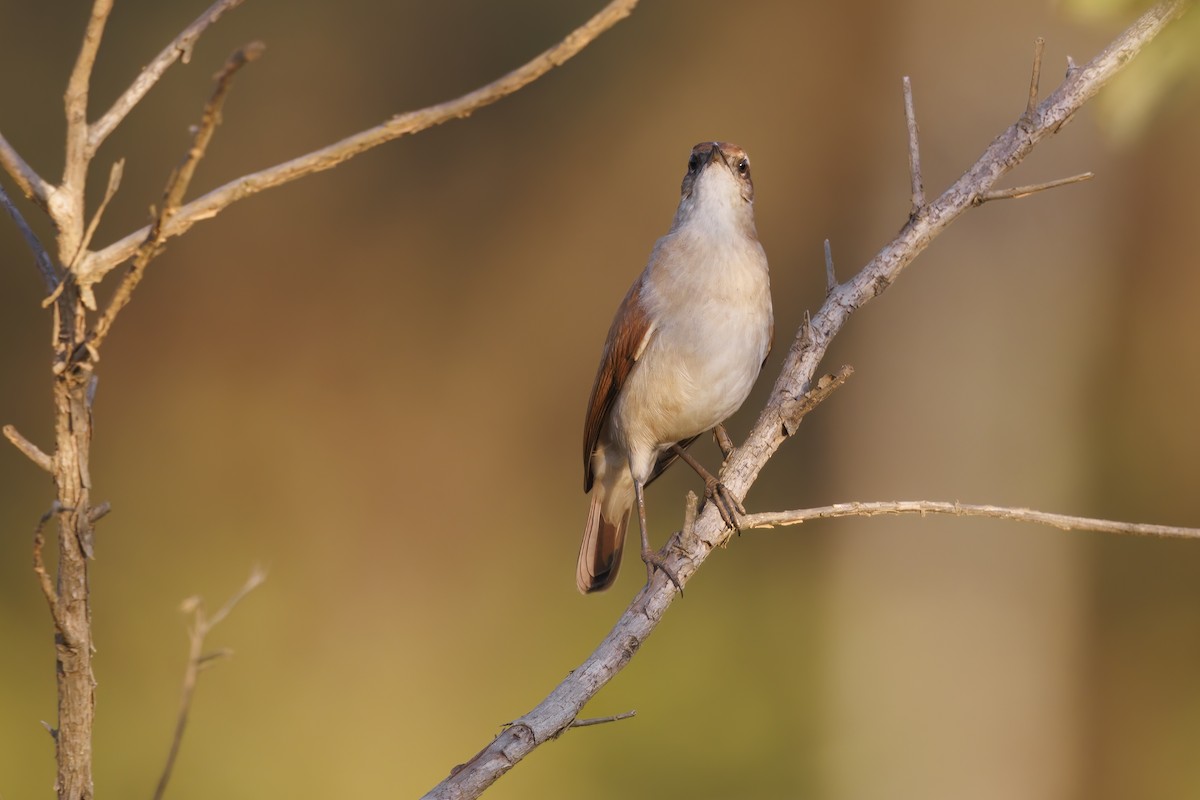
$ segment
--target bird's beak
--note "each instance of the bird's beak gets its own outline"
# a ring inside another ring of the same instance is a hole
[[[709,154],[708,163],[712,163],[718,159],[723,165],[728,166],[728,162],[725,155],[717,142],[712,142],[712,148]]]

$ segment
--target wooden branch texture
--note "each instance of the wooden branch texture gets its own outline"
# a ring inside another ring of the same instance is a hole
[[[887,288],[913,259],[940,233],[1043,140],[1055,132],[1158,33],[1185,10],[1190,0],[1169,0],[1151,8],[1086,65],[1071,72],[1046,100],[998,135],[982,155],[945,193],[914,211],[906,226],[851,280],[832,289],[822,307],[802,329],[794,341],[768,401],[744,445],[734,453],[722,474],[722,480],[735,496],[744,497],[771,456],[796,428],[792,414],[813,383],[816,371],[830,343],[853,313]],[[483,749],[424,796],[428,800],[457,800],[476,797],[539,745],[558,736],[576,718],[587,702],[630,660],[661,620],[675,596],[675,589],[659,570],[650,583],[639,593],[595,651],[534,708],[514,722]],[[668,565],[684,584],[710,554],[731,536],[714,509],[707,506],[694,525],[674,535],[664,549]],[[910,132],[915,143],[915,124]]]
[[[333,167],[359,154],[386,142],[464,117],[517,91],[573,57],[597,37],[633,12],[638,0],[613,0],[609,4],[560,42],[517,69],[484,86],[453,100],[395,116],[379,125],[317,150],[277,165],[236,179],[181,207],[163,228],[164,240],[180,235],[200,221],[211,218],[233,203],[257,193]],[[91,285],[132,256],[150,232],[147,226],[82,259],[75,273],[81,284]]]

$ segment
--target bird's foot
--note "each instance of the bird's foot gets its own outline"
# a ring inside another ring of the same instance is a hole
[[[674,570],[667,566],[665,559],[658,553],[648,548],[642,550],[641,557],[647,567],[647,580],[648,584],[653,578],[655,568],[660,570],[671,582],[682,595],[683,593],[683,587],[677,575]]]
[[[738,515],[745,515],[746,511],[740,500],[720,481],[710,475],[705,479],[705,499],[714,503],[722,520],[728,528],[740,533],[741,529],[738,520]]]

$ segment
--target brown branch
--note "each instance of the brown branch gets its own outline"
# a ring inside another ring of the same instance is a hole
[[[100,204],[84,232],[83,237],[68,266],[69,272],[89,245],[108,205],[118,190],[122,179],[125,162],[123,158],[115,162],[111,167],[108,181],[104,195]]]
[[[134,81],[114,103],[112,107],[89,127],[87,139],[87,153],[91,158],[106,139],[159,80],[169,67],[179,60],[188,64],[195,43],[207,28],[216,22],[227,11],[240,5],[244,0],[217,0],[145,66]]]
[[[743,529],[766,528],[801,524],[812,520],[858,516],[863,517],[904,514],[969,516],[1011,520],[1040,524],[1066,530],[1082,530],[1133,535],[1200,539],[1200,528],[1134,523],[1051,513],[1031,509],[937,501],[878,501],[843,503],[808,509],[761,513],[744,516],[741,521]]]
[[[4,425],[2,430],[5,437],[19,450],[31,460],[40,468],[47,472],[53,473],[54,467],[53,459],[34,444],[17,431],[13,425]]]
[[[910,217],[915,217],[922,212],[926,204],[920,159],[919,142],[919,131],[915,116],[911,82],[909,76],[904,76],[902,80],[905,117],[908,136],[908,160],[911,184],[911,204]]]
[[[462,118],[515,92],[570,59],[599,36],[632,12],[638,0],[613,0],[607,6],[560,42],[517,69],[482,87],[451,101],[395,116],[384,123],[302,156],[232,181],[183,206],[163,228],[164,239],[178,236],[200,221],[210,219],[233,203],[257,193],[330,168],[383,143],[436,126],[453,119]],[[91,285],[135,254],[139,245],[150,232],[147,226],[100,250],[89,254],[81,262],[76,272],[81,284]]]
[[[211,617],[206,616],[202,599],[196,595],[186,599],[182,605],[183,612],[193,614],[193,623],[189,633],[189,654],[182,685],[179,708],[173,736],[167,759],[153,795],[154,800],[161,800],[165,793],[182,743],[200,671],[216,662],[232,655],[232,651],[224,649],[209,653],[204,653],[204,644],[209,633],[252,591],[266,580],[265,572],[256,567],[241,588]]]
[[[55,187],[46,181],[23,159],[2,134],[0,134],[0,164],[18,186],[26,197],[33,201],[44,210],[49,211],[49,198]]]
[[[1038,37],[1035,41],[1034,57],[1028,98],[1026,108],[1021,118],[1021,123],[1027,126],[1032,124],[1037,108],[1037,100],[1040,88],[1040,75],[1045,42],[1044,37]]]
[[[51,577],[45,567],[43,552],[45,541],[43,530],[46,523],[63,508],[56,500],[52,505],[50,510],[43,514],[36,526],[34,532],[32,553],[33,559],[33,568],[44,596],[46,600],[58,634],[67,640],[69,628],[64,618],[58,595]]]
[[[989,201],[1004,199],[1018,199],[1043,191],[1089,180],[1094,177],[1094,173],[1086,172],[1077,175],[1036,184],[1025,185],[1001,190],[993,190],[982,194],[973,199],[973,205],[977,206]]]
[[[1149,10],[1089,63],[1071,75],[1038,107],[1033,123],[1025,129],[1016,123],[1000,134],[965,174],[904,227],[857,275],[831,292],[819,311],[795,338],[767,404],[745,442],[733,453],[722,472],[721,480],[734,496],[745,497],[763,467],[790,433],[786,423],[799,398],[812,388],[814,375],[830,343],[853,313],[887,288],[937,235],[972,205],[972,198],[991,190],[994,184],[1102,87],[1193,0],[1166,0]],[[537,705],[424,796],[429,800],[474,798],[545,741],[554,738],[577,717],[586,703],[629,662],[648,636],[652,634],[676,596],[675,586],[657,570],[592,654]],[[725,528],[714,508],[706,507],[694,524],[673,535],[662,552],[668,566],[685,584],[713,550],[726,544],[733,532]]]
[[[53,265],[53,261],[40,240],[28,225],[23,216],[10,199],[2,186],[0,186],[0,204],[4,207],[19,229],[34,257],[35,263],[48,291],[54,291],[59,284],[59,277]]]
[[[160,208],[126,275],[100,318],[88,343],[89,356],[94,359],[117,316],[129,301],[150,262],[160,252],[165,239],[164,230],[178,211],[180,204],[197,167],[203,157],[221,119],[221,110],[238,70],[261,55],[266,47],[259,42],[254,42],[236,51],[215,77],[216,85],[204,108],[200,123],[196,127],[192,143],[181,165],[173,171],[167,182]],[[89,287],[81,287],[85,303],[94,306]]]

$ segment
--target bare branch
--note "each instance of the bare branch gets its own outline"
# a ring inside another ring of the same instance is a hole
[[[87,145],[88,137],[87,114],[91,74],[107,20],[112,10],[113,0],[95,0],[86,28],[81,48],[70,76],[64,98],[66,125],[66,152],[61,188],[61,207],[50,211],[59,229],[60,242],[59,255],[65,260],[69,254],[75,252],[82,237],[83,223],[84,192],[90,155]]]
[[[204,644],[207,636],[236,606],[247,595],[265,581],[265,572],[256,566],[242,587],[210,618],[206,617],[202,599],[197,596],[186,599],[181,606],[183,612],[193,615],[193,623],[189,633],[189,655],[181,690],[180,703],[173,737],[168,756],[153,796],[154,800],[161,800],[165,793],[182,743],[200,671],[216,661],[231,655],[231,651],[224,649],[211,653],[204,653]]]
[[[59,284],[59,279],[51,258],[39,239],[28,225],[23,216],[10,199],[2,186],[0,186],[0,205],[3,205],[19,229],[34,257],[35,263],[46,285],[47,291],[54,291]]]
[[[116,101],[110,109],[89,127],[87,142],[88,157],[93,156],[105,140],[159,80],[169,67],[178,60],[188,64],[194,44],[208,27],[218,21],[225,12],[240,5],[244,0],[217,0],[145,66],[134,81]]]
[[[123,158],[115,162],[111,167],[109,177],[104,196],[85,232],[68,268],[68,272],[72,269],[80,256],[87,249],[102,218],[104,212],[119,188],[123,172],[125,162]]]
[[[63,614],[58,595],[51,577],[45,567],[43,551],[45,541],[43,531],[45,524],[56,514],[63,510],[61,504],[56,500],[51,507],[39,520],[34,531],[32,555],[33,555],[33,569],[38,578],[41,589],[46,600],[57,631],[68,645],[72,646],[73,639],[69,634],[69,628]]]
[[[395,116],[382,124],[353,135],[333,144],[275,166],[238,178],[185,205],[163,228],[163,240],[180,235],[199,221],[210,219],[233,203],[257,193],[333,167],[380,144],[439,125],[450,120],[462,118],[515,92],[570,59],[599,36],[632,12],[638,0],[613,0],[607,6],[557,44],[517,69],[482,87],[451,101]],[[86,255],[76,272],[81,284],[93,284],[118,265],[132,257],[150,230],[148,225],[99,251]]]
[[[906,123],[908,135],[908,159],[911,183],[911,204],[910,217],[915,217],[925,208],[926,202],[920,160],[918,127],[916,122],[911,83],[909,76],[903,76],[903,92]]]
[[[824,250],[827,285],[827,295],[831,293],[836,289],[838,285],[832,256],[830,240],[828,238],[824,240]]]
[[[979,159],[959,180],[915,217],[857,275],[831,292],[811,323],[803,326],[789,351],[770,398],[746,441],[733,453],[722,472],[722,482],[734,496],[744,497],[769,459],[791,432],[786,423],[807,391],[831,340],[854,312],[884,290],[933,239],[972,204],[972,198],[991,190],[996,180],[1021,161],[1036,144],[1054,132],[1062,122],[1089,99],[1170,22],[1180,15],[1191,0],[1165,0],[1145,13],[1087,65],[1069,76],[1038,108],[1034,124],[1026,131],[1014,124],[996,138]],[[477,798],[484,790],[542,743],[555,737],[576,718],[586,703],[625,666],[657,626],[676,595],[675,588],[660,570],[655,572],[595,651],[541,702],[424,796],[428,800]],[[661,554],[684,585],[714,549],[724,545],[732,535],[713,508],[706,508],[696,521],[671,537]]]
[[[1025,185],[1002,190],[993,190],[980,195],[973,199],[973,204],[977,206],[989,201],[1004,199],[1019,199],[1043,191],[1089,180],[1095,176],[1091,171],[1069,177],[1036,184]]]
[[[636,716],[636,710],[631,710],[619,714],[596,718],[578,719],[572,722],[568,727],[571,728],[578,728],[604,724],[632,718]]]
[[[937,501],[879,501],[843,503],[809,509],[753,514],[742,518],[743,529],[795,525],[817,519],[909,514],[940,514],[994,518],[1041,524],[1065,530],[1082,530],[1133,535],[1200,539],[1200,528],[1196,528],[1125,522],[1050,513],[1031,509]]]
[[[16,183],[26,197],[32,200],[45,211],[49,211],[49,197],[55,188],[39,176],[25,160],[17,152],[2,134],[0,134],[0,164]]]
[[[1032,125],[1037,107],[1037,101],[1040,85],[1040,74],[1045,42],[1044,37],[1038,37],[1035,41],[1034,57],[1027,105],[1020,121],[1026,126]]]
[[[221,118],[221,109],[237,71],[243,66],[259,57],[266,47],[260,43],[254,42],[235,52],[216,76],[216,86],[203,111],[201,121],[196,128],[192,143],[181,165],[172,172],[165,189],[161,207],[121,284],[98,322],[89,343],[89,350],[94,359],[117,316],[129,301],[135,288],[140,282],[149,263],[161,250],[165,228],[176,213],[199,162],[202,158]],[[81,290],[89,307],[94,306],[89,287]]]
[[[53,473],[54,466],[52,457],[48,455],[21,434],[11,425],[3,425],[3,434],[12,444],[38,466],[46,472]]]

